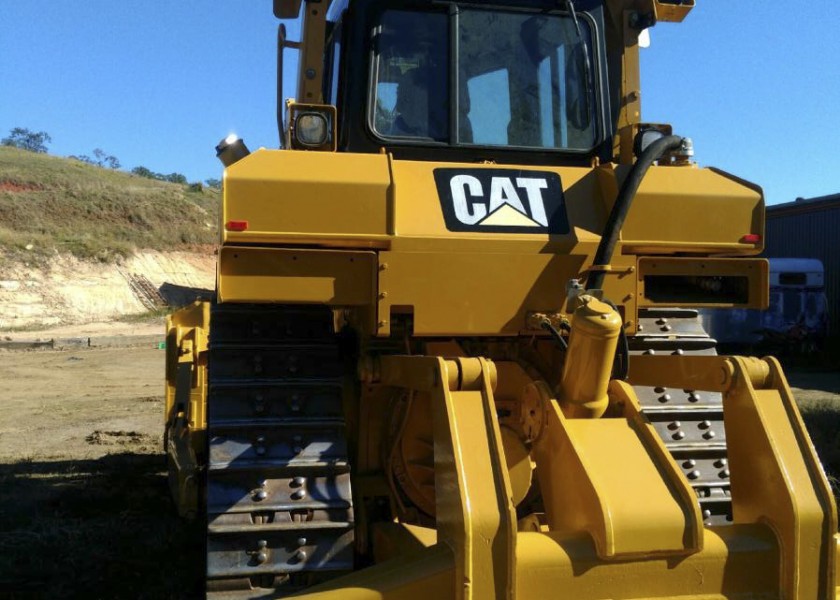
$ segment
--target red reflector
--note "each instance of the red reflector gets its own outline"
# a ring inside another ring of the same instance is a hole
[[[225,225],[225,229],[229,231],[236,231],[238,232],[247,230],[248,226],[248,221],[240,221],[230,220]]]
[[[757,243],[761,242],[761,235],[757,234],[745,234],[741,239],[741,243]]]

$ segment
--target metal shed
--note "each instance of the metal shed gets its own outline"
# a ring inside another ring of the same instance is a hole
[[[795,201],[766,207],[766,238],[764,256],[769,257],[814,258],[821,260],[825,269],[825,285],[830,323],[830,333],[834,336],[840,335],[840,193],[808,199],[799,198]]]

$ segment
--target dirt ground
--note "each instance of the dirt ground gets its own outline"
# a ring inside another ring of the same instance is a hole
[[[3,384],[0,418],[0,598],[197,598],[202,596],[202,528],[179,521],[169,499],[162,445],[164,351],[141,348],[105,350],[0,352],[0,380]]]
[[[155,348],[89,349],[70,351],[0,351],[0,495],[0,598],[189,598],[202,597],[202,526],[179,521],[169,499],[162,448],[162,432],[164,352]],[[827,470],[840,474],[840,373],[794,370],[788,374]]]

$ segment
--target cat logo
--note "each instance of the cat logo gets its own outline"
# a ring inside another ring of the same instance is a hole
[[[569,227],[559,175],[551,172],[504,169],[458,169],[442,168],[434,170],[434,176],[443,211],[446,226],[449,231],[460,231],[512,233],[540,233],[569,234]]]

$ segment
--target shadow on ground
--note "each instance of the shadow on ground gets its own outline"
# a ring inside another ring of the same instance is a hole
[[[22,461],[0,466],[0,597],[13,599],[44,598],[81,598],[182,599],[203,597],[203,525],[184,522],[177,517],[169,496],[163,455],[122,453],[108,455],[96,460]]]
[[[832,394],[840,394],[840,377],[836,371],[818,371],[810,370],[800,367],[786,367],[785,374],[791,387],[823,391]]]
[[[158,288],[159,293],[168,306],[175,307],[185,306],[197,300],[212,300],[216,297],[214,290],[177,285],[167,282]]]

